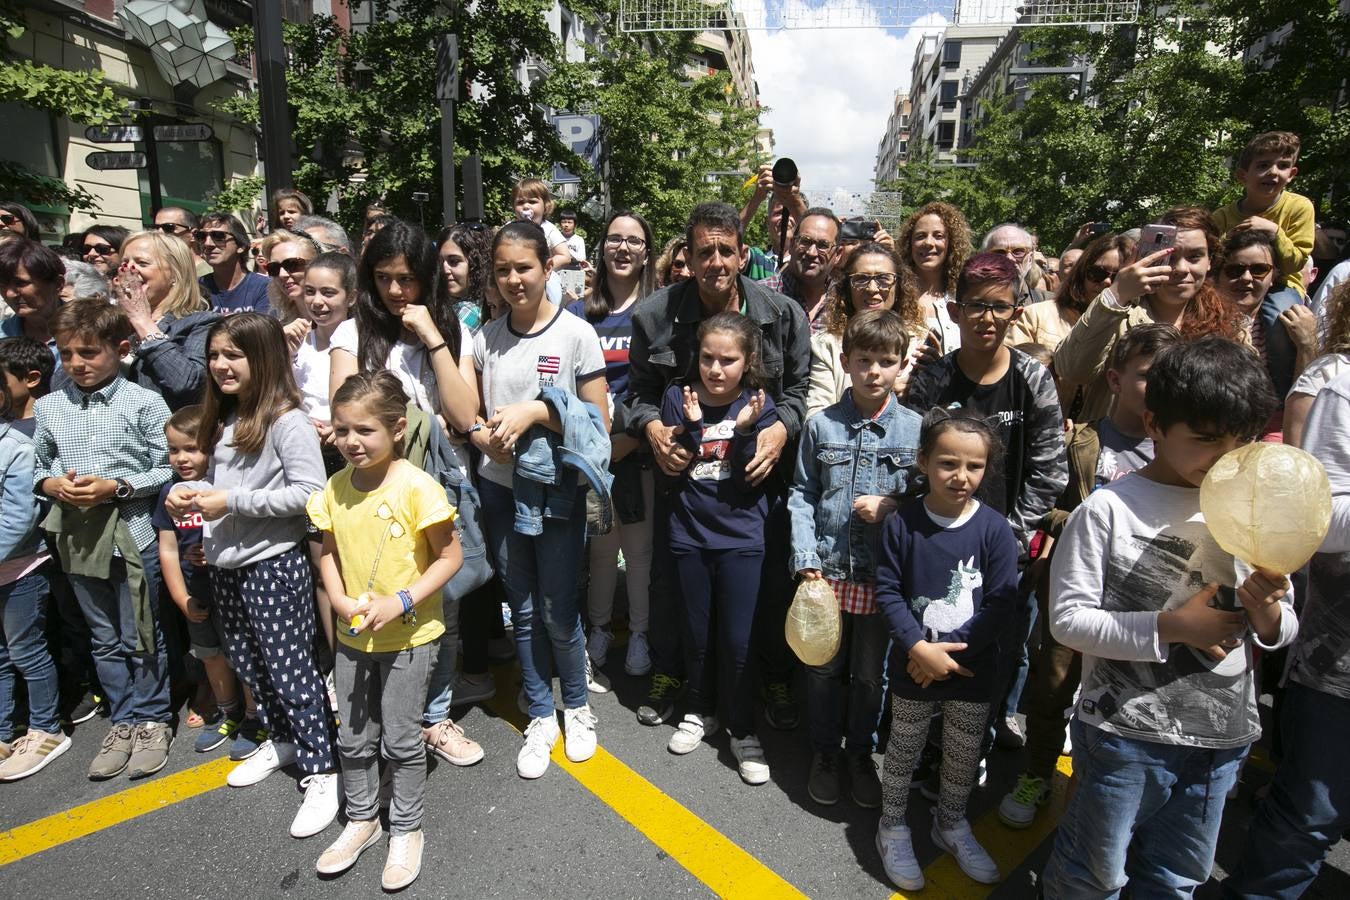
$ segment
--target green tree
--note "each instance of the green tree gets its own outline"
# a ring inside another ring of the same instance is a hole
[[[21,37],[27,29],[21,11],[10,2],[0,2],[0,103],[14,102],[83,124],[101,124],[125,112],[125,102],[117,98],[100,70],[66,71],[18,57],[9,50],[7,41]],[[0,195],[36,206],[62,206],[72,209],[95,209],[99,199],[86,190],[36,172],[14,162],[0,161]]]

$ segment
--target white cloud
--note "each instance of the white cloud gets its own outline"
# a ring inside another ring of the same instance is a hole
[[[931,13],[904,30],[877,27],[857,28],[761,30],[748,32],[761,103],[770,108],[760,121],[774,131],[776,155],[794,158],[802,172],[803,188],[812,191],[837,189],[866,190],[872,186],[876,149],[884,131],[895,90],[908,90],[915,49],[923,33],[941,31],[943,16]]]

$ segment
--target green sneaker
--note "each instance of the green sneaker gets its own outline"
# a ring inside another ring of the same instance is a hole
[[[640,723],[651,726],[663,724],[674,716],[676,699],[682,687],[682,680],[658,673],[653,676],[648,693],[643,703],[637,710],[637,718]]]
[[[232,739],[239,730],[240,722],[223,714],[218,724],[204,726],[194,742],[194,750],[202,754],[216,749],[227,741]]]
[[[1033,822],[1039,807],[1046,802],[1050,794],[1050,786],[1044,779],[1025,773],[1020,776],[1015,788],[1003,798],[998,809],[999,818],[1007,826],[1016,829],[1028,828]]]

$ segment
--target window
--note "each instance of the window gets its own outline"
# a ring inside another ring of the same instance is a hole
[[[936,143],[939,149],[949,150],[952,148],[955,137],[956,122],[941,122],[938,126]]]
[[[955,68],[959,66],[961,58],[962,43],[958,40],[949,40],[944,42],[942,52],[942,56],[941,60],[943,68]]]
[[[952,110],[956,109],[959,84],[954,80],[942,81],[940,92],[940,98],[943,110]]]
[[[64,160],[57,157],[58,139],[52,116],[45,112],[16,103],[2,103],[0,107],[0,128],[5,134],[22,135],[23,139],[0,142],[0,160],[22,166],[29,171],[50,179],[59,180],[62,176],[62,165]],[[38,221],[43,237],[48,240],[59,240],[66,232],[70,211],[63,207],[50,207],[26,203]]]
[[[221,190],[223,180],[222,155],[219,140],[214,139],[206,141],[186,142],[157,142],[157,149],[162,200],[165,205],[181,206],[198,213],[207,212],[206,195]],[[138,171],[143,209],[148,222],[150,207],[148,170],[142,169]]]

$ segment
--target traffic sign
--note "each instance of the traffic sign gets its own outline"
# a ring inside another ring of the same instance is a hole
[[[99,170],[136,169],[146,167],[147,163],[146,153],[140,152],[95,152],[87,155],[86,162],[90,167]]]
[[[157,125],[153,127],[153,136],[156,141],[175,142],[204,141],[212,139],[214,135],[213,130],[210,125],[202,123],[191,123],[193,124]]]
[[[593,169],[598,167],[600,158],[600,141],[599,137],[600,121],[599,116],[563,114],[551,117],[553,123],[564,143],[568,145],[574,153],[588,161]],[[554,164],[551,181],[556,184],[579,183],[581,178],[569,172],[562,165]]]
[[[132,125],[111,125],[109,126],[88,126],[84,132],[86,140],[97,143],[115,143],[138,142],[144,140],[144,131],[140,126]]]

